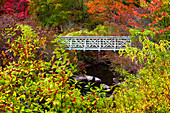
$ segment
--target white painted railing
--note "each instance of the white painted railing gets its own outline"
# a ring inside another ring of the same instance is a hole
[[[109,50],[118,51],[119,49],[123,49],[123,51],[126,47],[124,46],[127,44],[131,44],[131,41],[129,36],[60,36],[60,39],[64,39],[64,42],[62,43],[66,43],[66,49],[71,50],[85,50],[83,51],[90,50],[99,50],[97,51],[105,50]]]

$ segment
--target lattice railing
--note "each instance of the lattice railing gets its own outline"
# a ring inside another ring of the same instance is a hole
[[[64,42],[62,43],[66,43],[66,49],[72,50],[76,49],[74,50],[99,50],[97,51],[104,50],[109,50],[118,51],[120,49],[125,49],[125,45],[127,44],[131,44],[131,41],[129,36],[62,36],[59,38],[64,39]]]

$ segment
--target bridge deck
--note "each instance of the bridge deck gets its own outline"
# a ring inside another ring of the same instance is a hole
[[[118,51],[119,49],[123,49],[123,51],[126,47],[124,46],[127,44],[131,44],[131,41],[129,36],[61,36],[60,39],[64,39],[64,42],[62,43],[66,43],[66,49],[71,50],[85,50],[83,51],[88,50],[99,50],[97,51],[105,50],[109,50]]]

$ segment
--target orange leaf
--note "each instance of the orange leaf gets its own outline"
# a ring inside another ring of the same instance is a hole
[[[5,57],[6,55],[4,51],[2,51],[3,56]]]

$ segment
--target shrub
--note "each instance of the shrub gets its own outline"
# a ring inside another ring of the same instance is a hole
[[[16,0],[6,0],[5,4],[4,4],[0,10],[1,11],[11,15],[15,16],[19,19],[21,19],[21,20],[26,18],[27,17],[28,17],[29,10],[28,9],[28,1],[26,0],[18,0],[20,1]]]
[[[29,100],[34,101],[30,99],[34,97],[30,96],[32,93],[33,95],[35,94],[35,90],[33,91],[31,91],[32,89],[29,90],[29,88],[33,87],[32,84],[36,83],[37,79],[37,76],[43,76],[43,74],[38,73],[38,68],[39,70],[39,71],[43,71],[44,68],[43,67],[42,60],[39,60],[39,63],[35,58],[36,49],[38,49],[39,42],[42,42],[35,36],[37,36],[32,29],[27,26],[21,26],[21,30],[23,34],[16,36],[18,37],[10,41],[10,38],[8,42],[10,49],[7,51],[11,51],[13,54],[13,56],[18,58],[18,60],[16,61],[14,61],[5,67],[3,71],[1,69],[0,76],[1,84],[2,84],[0,92],[1,98],[0,104],[5,108],[1,109],[3,111],[14,111],[21,110],[21,107],[25,103],[29,106],[30,102],[26,103],[26,99],[27,100]],[[6,36],[15,35],[14,33],[10,33]],[[39,64],[35,64],[36,60],[38,63]],[[9,92],[5,94],[4,91],[7,92],[5,91]],[[26,107],[25,105],[22,109],[24,109]],[[33,81],[30,81],[30,79],[33,79]],[[12,106],[7,106],[10,104]],[[35,38],[35,40],[31,39],[34,38]],[[25,86],[22,85],[24,84]]]
[[[117,88],[115,92],[115,101],[116,107],[114,110],[114,112],[145,112],[154,112],[152,113],[158,112],[165,113],[169,111],[170,110],[168,106],[170,105],[169,96],[170,91],[169,88],[170,85],[169,80],[169,74],[170,76],[169,70],[170,58],[169,54],[170,52],[167,48],[169,47],[169,42],[165,40],[162,40],[157,44],[149,40],[147,36],[141,36],[139,39],[143,46],[143,47],[144,48],[140,49],[129,47],[124,51],[126,52],[121,52],[119,53],[126,55],[124,56],[131,58],[133,62],[135,58],[139,60],[138,61],[144,66],[137,72],[139,73],[135,76],[130,74],[124,70],[119,70],[122,74],[128,77],[124,83],[120,84],[120,88]],[[143,34],[148,34],[145,32],[143,32]]]
[[[0,68],[0,85],[1,83],[0,90],[0,110],[3,112],[94,112],[99,111],[108,110],[110,106],[113,106],[111,100],[106,100],[105,96],[101,93],[101,88],[97,88],[97,90],[91,88],[91,93],[86,95],[87,96],[82,97],[79,89],[75,89],[74,86],[75,84],[71,85],[70,82],[69,77],[71,77],[76,70],[76,65],[72,63],[68,57],[68,53],[66,51],[63,47],[62,41],[56,38],[53,42],[56,46],[53,56],[49,62],[44,61],[40,58],[36,60],[36,52],[40,44],[43,48],[43,43],[42,38],[38,37],[38,36],[32,28],[27,25],[23,26],[18,24],[17,29],[21,29],[22,34],[12,41],[13,42],[7,41],[11,49],[7,50],[12,52],[14,57],[17,56],[18,60],[8,64],[4,69]],[[107,101],[110,103],[109,106],[106,105]],[[100,95],[103,95],[101,98]]]
[[[1,57],[0,62],[3,62],[0,64],[3,68],[6,64],[7,66],[10,62],[13,63],[11,62],[16,61],[18,60],[18,56],[14,56],[12,51],[7,51],[10,47],[10,43],[12,43],[19,37],[17,36],[22,36],[23,33],[22,33],[20,28],[18,27],[17,29],[17,23],[20,23],[18,22],[14,19],[13,18],[13,17],[6,14],[7,15],[2,15],[1,18],[2,16],[1,20],[2,19],[1,23],[2,23],[0,27],[1,27],[0,32],[0,46],[1,44],[0,49],[0,55]],[[38,30],[36,28],[36,33],[38,34],[37,37],[41,36],[41,44],[38,45],[36,45],[40,48],[38,49],[37,50],[35,54],[35,59],[40,59],[40,58],[47,61],[47,56],[44,56],[47,54],[45,50],[45,49],[46,48],[41,46],[42,42],[46,47],[46,42],[44,41],[49,39],[46,39],[44,35],[40,35]],[[43,30],[41,33],[44,32]],[[35,27],[34,28],[35,30]]]
[[[0,31],[0,58],[1,56],[0,63],[1,61],[0,66],[4,67],[6,65],[10,63],[8,62],[14,62],[12,61],[16,60],[11,52],[7,52],[8,49],[10,48],[7,42],[9,41],[12,42],[15,38],[16,40],[16,35],[21,35],[21,32],[17,31],[19,30],[14,31],[14,28],[16,28],[16,22],[11,16],[7,15],[6,16],[4,15],[0,16],[2,17],[1,19],[2,21],[0,23],[1,24],[0,28],[1,26]],[[14,34],[15,32],[15,35],[10,35],[13,34]]]

